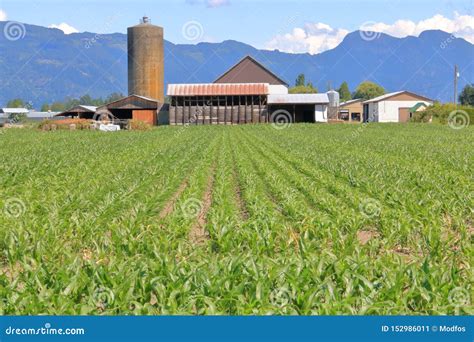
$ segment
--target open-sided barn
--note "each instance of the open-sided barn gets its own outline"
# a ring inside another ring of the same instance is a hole
[[[329,102],[327,94],[288,94],[288,84],[250,56],[247,56],[221,76],[214,83],[200,84],[169,84],[167,94],[170,98],[169,122],[173,125],[194,124],[233,124],[269,122],[285,116],[285,121],[298,122],[327,122],[327,109]]]

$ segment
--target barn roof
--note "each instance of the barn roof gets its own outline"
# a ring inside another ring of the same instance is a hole
[[[279,94],[271,95],[273,94],[268,95],[268,99],[267,100],[268,104],[325,104],[329,103],[329,99],[327,93],[320,93],[316,94]]]
[[[238,95],[267,95],[268,93],[269,83],[223,83],[221,84],[211,83],[205,84],[168,84],[167,96],[215,96]]]
[[[53,115],[56,116],[67,116],[68,114],[77,113],[87,113],[87,112],[91,113],[95,113],[97,109],[97,107],[95,106],[81,105],[77,105],[75,106],[70,108],[62,112],[60,112]]]
[[[127,96],[118,100],[111,102],[99,108],[105,107],[109,109],[157,109],[159,106],[159,102],[158,100],[143,96],[134,94]]]
[[[287,82],[283,80],[270,70],[251,56],[247,55],[223,74],[216,79],[213,83],[268,83],[274,85],[278,84],[288,86]]]
[[[340,107],[341,107],[355,103],[360,102],[364,101],[362,100],[364,99],[353,99],[343,102],[340,103]]]
[[[404,91],[399,91],[385,94],[365,101],[363,102],[364,104],[368,103],[384,101],[388,99],[396,96],[402,94],[407,94],[419,99],[430,102],[433,102],[433,100],[423,96],[416,94],[412,92],[403,90]]]
[[[0,113],[13,113],[17,114],[22,113],[27,113],[30,111],[26,108],[0,108]]]

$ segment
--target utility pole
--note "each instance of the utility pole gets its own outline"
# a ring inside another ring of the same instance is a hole
[[[454,67],[454,96],[453,101],[455,105],[456,107],[457,105],[457,89],[459,73],[458,71],[458,67],[456,64]]]

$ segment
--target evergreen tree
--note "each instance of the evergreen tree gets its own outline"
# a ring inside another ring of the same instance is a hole
[[[305,86],[305,75],[303,74],[299,74],[297,77],[296,81],[295,82],[295,87],[301,86]]]
[[[463,105],[467,105],[474,106],[474,85],[472,84],[467,84],[463,89],[460,95],[459,96],[459,102]]]
[[[348,85],[346,81],[344,81],[341,85],[338,90],[340,97],[340,101],[343,102],[347,101],[352,99],[350,91]]]

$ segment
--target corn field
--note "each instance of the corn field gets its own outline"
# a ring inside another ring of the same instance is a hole
[[[30,129],[9,129],[0,133],[0,314],[107,314],[184,314],[277,315],[474,314],[472,303],[474,209],[474,129],[470,127],[458,130],[439,125],[410,124],[332,125],[295,124],[282,130],[269,125],[161,127],[147,132],[122,132],[68,131],[42,132]]]

